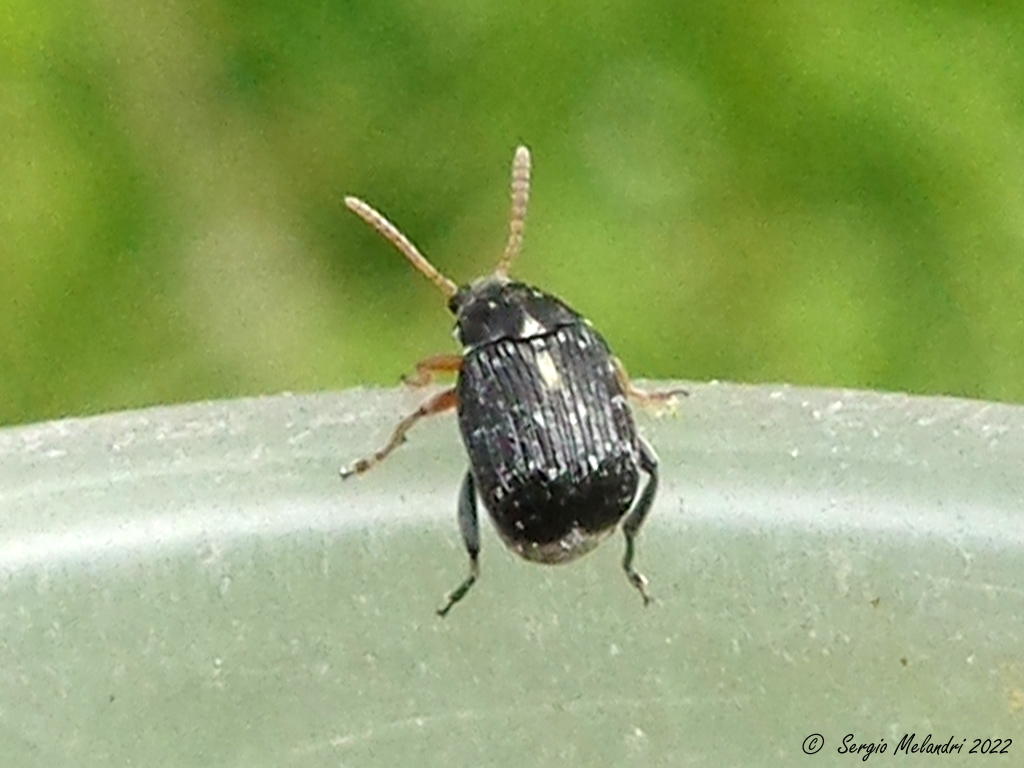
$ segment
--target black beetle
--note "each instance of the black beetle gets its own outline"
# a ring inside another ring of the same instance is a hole
[[[384,448],[340,471],[343,479],[370,470],[406,440],[406,434],[419,419],[454,408],[470,462],[458,498],[458,521],[470,560],[470,573],[437,612],[442,618],[468,592],[479,576],[480,543],[476,501],[478,492],[505,544],[528,561],[553,564],[571,561],[595,548],[622,521],[626,545],[622,566],[629,580],[648,605],[647,579],[633,568],[635,538],[652,505],[658,484],[658,462],[652,447],[638,434],[626,395],[645,401],[664,400],[686,391],[646,392],[633,386],[621,364],[592,324],[556,297],[508,278],[508,269],[521,247],[529,193],[530,152],[520,145],[513,158],[510,233],[506,248],[494,274],[460,287],[437,271],[405,236],[374,208],[354,197],[345,197],[346,206],[385,237],[448,297],[448,308],[456,317],[455,334],[464,349],[461,355],[438,355],[417,363],[415,376],[403,379],[411,385],[426,386],[437,372],[457,373],[457,384],[432,397],[399,423]],[[637,491],[641,469],[649,477],[635,506],[629,511]]]

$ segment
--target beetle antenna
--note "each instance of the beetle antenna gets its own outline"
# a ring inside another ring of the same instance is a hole
[[[522,244],[525,220],[529,198],[531,158],[528,148],[521,144],[516,150],[512,165],[512,177],[511,188],[512,204],[509,228],[509,237],[505,251],[494,273],[501,278],[507,277],[511,263],[518,254]]]
[[[458,286],[438,271],[406,237],[388,219],[368,204],[356,197],[347,196],[344,201],[347,207],[394,245],[409,261],[414,267],[429,279],[450,299],[458,292]]]

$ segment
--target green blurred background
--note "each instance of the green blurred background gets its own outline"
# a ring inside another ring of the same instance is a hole
[[[616,4],[569,2],[168,2],[6,0],[0,24],[0,85],[0,424],[169,402],[394,382],[422,356],[454,349],[442,296],[340,203],[344,193],[358,194],[385,211],[442,270],[459,282],[493,269],[506,235],[509,161],[520,140],[534,150],[534,188],[525,249],[514,273],[562,296],[594,320],[635,375],[850,386],[1024,401],[1024,7],[1020,3],[867,1],[765,3],[658,0]]]

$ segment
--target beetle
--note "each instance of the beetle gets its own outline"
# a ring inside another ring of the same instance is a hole
[[[433,396],[400,421],[383,448],[341,470],[343,479],[367,472],[403,444],[410,429],[424,417],[455,409],[470,464],[458,492],[457,519],[470,562],[469,574],[448,596],[438,613],[443,618],[468,592],[479,577],[480,538],[477,511],[478,494],[506,546],[528,561],[549,564],[570,562],[592,550],[621,524],[626,544],[621,567],[647,606],[651,601],[645,577],[633,568],[636,538],[653,504],[659,482],[658,459],[652,447],[638,432],[626,396],[645,402],[669,400],[686,390],[646,391],[633,386],[622,364],[590,322],[557,297],[509,277],[509,269],[522,244],[530,185],[531,160],[528,148],[518,146],[512,163],[512,205],[507,246],[493,274],[460,286],[441,274],[387,218],[357,197],[345,197],[346,206],[389,241],[444,294],[455,321],[454,335],[463,348],[461,354],[430,356],[416,365],[416,375],[402,379],[413,386],[428,385],[436,373],[456,373],[456,384]],[[642,471],[648,477],[634,505]]]

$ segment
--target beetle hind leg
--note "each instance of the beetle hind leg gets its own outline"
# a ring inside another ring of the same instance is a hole
[[[628,580],[640,593],[646,607],[652,600],[647,590],[648,579],[632,567],[635,551],[635,540],[653,504],[658,486],[658,459],[652,448],[644,439],[640,437],[640,466],[650,476],[635,507],[624,520],[623,529],[626,545],[622,566]]]
[[[464,598],[479,577],[479,559],[480,543],[474,480],[471,473],[467,472],[460,490],[458,505],[458,520],[460,529],[470,561],[470,572],[467,578],[447,596],[445,605],[437,610],[438,617],[445,617],[454,605]]]
[[[364,473],[383,461],[389,454],[406,441],[408,432],[422,418],[449,410],[457,406],[458,400],[454,387],[443,391],[426,401],[415,411],[401,420],[393,432],[385,446],[370,456],[359,459],[347,467],[341,468],[340,473],[343,480],[355,475]]]

